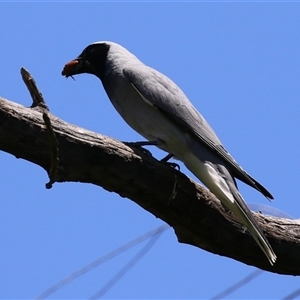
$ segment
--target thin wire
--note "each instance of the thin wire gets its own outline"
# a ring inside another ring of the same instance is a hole
[[[160,236],[161,236],[162,232],[159,232],[152,236],[152,237],[144,247],[116,274],[97,292],[91,297],[88,299],[98,299],[101,297],[115,285],[132,267],[150,250],[154,245]]]
[[[93,269],[105,262],[113,258],[121,253],[142,242],[147,239],[164,231],[169,228],[169,225],[164,224],[136,238],[121,246],[101,257],[74,272],[68,276],[58,282],[40,294],[35,300],[41,300],[45,299],[52,294],[64,286],[69,283]]]
[[[296,290],[283,298],[282,300],[290,300],[294,299],[298,296],[300,295],[300,288]]]
[[[225,290],[214,296],[209,300],[217,300],[222,299],[228,295],[234,292],[243,286],[247,284],[252,280],[257,277],[265,271],[258,269],[256,270],[245,277],[241,280],[236,283],[230,287],[226,288]]]

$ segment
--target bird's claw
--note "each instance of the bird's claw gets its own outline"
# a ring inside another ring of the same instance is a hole
[[[180,170],[180,165],[176,163],[169,162],[165,162],[173,168],[178,170],[179,172]]]
[[[142,142],[124,142],[126,145],[135,147],[139,149],[144,153],[147,155],[152,156],[152,153],[147,149],[143,148],[143,146],[151,145],[155,145],[154,142],[144,141],[140,141]]]

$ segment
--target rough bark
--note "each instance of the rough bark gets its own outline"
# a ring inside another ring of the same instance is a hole
[[[255,216],[278,257],[277,263],[272,267],[262,252],[248,232],[234,217],[230,212],[226,212],[214,195],[177,170],[165,163],[158,161],[146,151],[129,143],[124,143],[64,122],[49,113],[52,127],[58,143],[59,155],[58,166],[53,174],[53,146],[41,112],[37,109],[25,107],[7,100],[0,98],[0,150],[10,153],[18,158],[22,158],[44,168],[48,174],[52,173],[50,182],[65,182],[69,181],[91,183],[102,187],[108,191],[117,193],[122,197],[126,197],[173,227],[179,242],[189,244],[222,256],[226,256],[250,265],[275,273],[295,275],[300,275],[300,222],[292,220],[270,217],[255,212]]]

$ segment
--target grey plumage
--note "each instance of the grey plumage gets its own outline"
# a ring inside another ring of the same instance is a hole
[[[203,182],[230,211],[244,224],[267,257],[272,265],[276,260],[276,256],[244,201],[236,186],[235,177],[259,191],[269,199],[273,199],[272,195],[259,183],[242,169],[225,149],[216,134],[203,117],[194,107],[178,86],[166,76],[145,65],[126,49],[116,43],[108,42],[99,42],[90,45],[74,60],[64,66],[62,73],[66,77],[86,72],[95,75],[101,79],[104,88],[113,105],[126,122],[136,131],[148,140],[157,142],[158,147],[182,161],[193,174]]]

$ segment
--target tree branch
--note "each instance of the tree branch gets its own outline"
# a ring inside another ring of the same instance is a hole
[[[56,171],[55,180],[60,183],[69,181],[91,183],[130,199],[174,228],[179,242],[189,244],[219,255],[226,256],[253,266],[276,273],[295,275],[300,275],[300,221],[268,217],[256,212],[255,216],[278,257],[277,263],[272,267],[262,252],[248,232],[235,218],[231,213],[226,212],[214,195],[166,163],[158,161],[142,149],[84,129],[67,123],[48,113],[59,147],[59,164]],[[18,158],[22,158],[44,168],[49,175],[52,165],[51,158],[52,150],[42,112],[32,108],[28,108],[4,99],[0,97],[0,150],[10,153]]]

